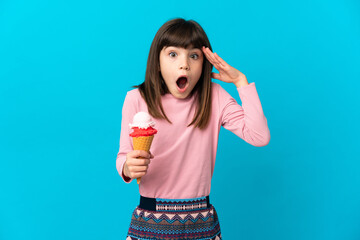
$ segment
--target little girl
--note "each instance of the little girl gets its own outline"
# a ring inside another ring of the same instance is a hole
[[[128,92],[125,98],[122,113],[120,147],[116,161],[117,170],[125,182],[129,183],[134,179],[141,177],[139,188],[140,202],[133,212],[127,239],[221,239],[220,223],[216,211],[209,198],[214,167],[220,126],[231,131],[248,143],[258,147],[267,145],[271,137],[254,82],[249,84],[244,74],[229,65],[213,51],[207,37],[201,26],[193,20],[187,21],[179,18],[168,21],[157,31],[151,46],[147,63],[145,81],[135,89]],[[151,153],[133,149],[129,125],[134,115],[141,111],[147,112],[155,119],[158,132],[155,136],[151,148]],[[211,82],[211,78],[218,79],[224,82],[233,83],[236,87],[242,102],[242,107],[218,84]],[[213,65],[220,73],[212,73]]]

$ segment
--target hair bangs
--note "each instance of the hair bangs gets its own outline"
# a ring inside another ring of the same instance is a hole
[[[189,21],[185,22],[181,22],[176,25],[173,26],[166,31],[163,36],[162,41],[160,44],[161,49],[164,47],[172,46],[186,48],[192,47],[193,48],[199,48],[199,49],[206,44],[203,34],[201,34],[201,32],[193,22]]]

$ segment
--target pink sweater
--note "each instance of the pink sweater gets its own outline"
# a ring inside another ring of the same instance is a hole
[[[270,140],[270,134],[257,91],[253,82],[237,89],[242,102],[242,107],[217,83],[212,83],[212,112],[208,127],[204,130],[187,126],[194,116],[195,108],[194,96],[185,100],[176,98],[169,94],[162,96],[162,103],[166,114],[172,124],[165,120],[155,119],[157,132],[155,136],[150,150],[154,157],[151,161],[146,175],[142,177],[139,187],[140,195],[145,197],[174,199],[195,198],[210,195],[211,183],[215,163],[219,132],[221,126],[231,131],[250,144],[259,147],[267,145]],[[123,166],[126,160],[126,154],[133,150],[132,139],[129,135],[132,130],[128,127],[133,117],[139,111],[147,111],[147,107],[138,90],[134,89],[128,92],[125,98],[122,113],[120,147],[116,161],[116,167],[125,182],[129,183],[122,174]]]

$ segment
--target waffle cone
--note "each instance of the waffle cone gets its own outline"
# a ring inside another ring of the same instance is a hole
[[[134,150],[143,150],[149,152],[150,148],[151,145],[154,137],[154,135],[150,136],[147,136],[133,137],[133,146]],[[142,177],[138,178],[137,179],[137,183],[140,184],[141,178]]]

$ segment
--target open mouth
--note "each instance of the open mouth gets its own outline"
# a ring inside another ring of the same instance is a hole
[[[176,82],[177,85],[180,91],[185,91],[187,87],[188,83],[188,80],[186,76],[180,76]]]

